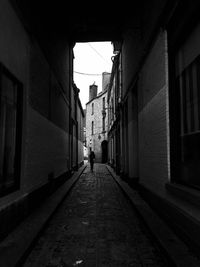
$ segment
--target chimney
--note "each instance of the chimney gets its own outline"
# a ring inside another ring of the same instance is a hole
[[[107,72],[103,72],[102,75],[102,89],[103,93],[107,88],[108,90],[109,81],[110,83],[110,78],[111,74]]]
[[[91,101],[93,99],[97,97],[97,85],[95,85],[95,83],[89,86],[89,101]]]

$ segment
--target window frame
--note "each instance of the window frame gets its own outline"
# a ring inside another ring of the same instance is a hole
[[[92,111],[91,115],[94,115],[94,103],[92,103]]]
[[[105,97],[103,97],[102,100],[102,109],[105,110]]]
[[[94,135],[94,121],[92,121],[91,128],[91,135]]]
[[[199,11],[195,6],[189,6],[187,10],[187,14],[183,15],[181,9],[177,8],[169,22],[166,28],[167,29],[168,49],[168,65],[169,89],[168,93],[169,113],[170,129],[169,127],[170,135],[170,177],[169,184],[171,185],[176,184],[180,185],[184,185],[188,188],[194,188],[194,186],[189,183],[185,183],[182,179],[180,172],[181,146],[180,134],[181,130],[181,124],[180,117],[181,119],[180,108],[180,104],[179,93],[177,89],[176,68],[176,59],[177,53],[182,45],[190,36],[191,32],[197,25],[200,22],[199,17]],[[191,13],[193,18],[191,21]],[[181,19],[184,17],[184,20]]]
[[[103,116],[102,119],[102,133],[106,132],[105,127],[105,116]]]
[[[0,61],[0,101],[1,103],[2,94],[1,96],[2,88],[2,80],[3,74],[7,78],[14,84],[17,96],[16,97],[16,119],[15,140],[15,148],[14,153],[15,157],[14,162],[14,178],[13,176],[14,181],[12,185],[10,186],[6,186],[6,178],[5,176],[4,180],[1,185],[0,190],[0,197],[2,197],[11,193],[19,189],[20,187],[21,164],[21,158],[22,136],[22,128],[23,106],[23,84],[5,67]],[[1,109],[0,111],[0,118],[1,116]]]

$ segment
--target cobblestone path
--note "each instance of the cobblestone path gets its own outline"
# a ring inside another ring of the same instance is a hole
[[[93,173],[90,172],[89,165],[85,170],[78,181],[50,221],[24,264],[24,267],[69,267],[73,266],[96,267],[123,267],[130,266],[139,267],[143,266],[147,267],[164,267],[168,266],[162,254],[157,246],[153,242],[150,235],[145,227],[138,217],[133,208],[103,164],[95,164]]]

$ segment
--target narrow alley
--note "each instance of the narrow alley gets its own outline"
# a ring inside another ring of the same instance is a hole
[[[124,3],[101,2],[79,1],[49,1],[21,0],[0,0],[0,267],[68,267],[72,266],[97,267],[124,267],[128,266],[141,267],[200,267],[200,82],[200,0],[174,0],[135,0]],[[76,53],[79,46],[85,45],[93,51],[92,55],[83,49],[84,61],[90,68],[76,64],[80,54]],[[96,43],[108,43],[110,48],[109,58],[103,50],[96,49]],[[109,66],[97,71],[95,67],[101,64],[93,62],[94,54]],[[94,172],[90,172],[89,162],[93,151],[95,155]],[[78,82],[75,76],[92,78],[88,83]],[[86,97],[86,104],[81,99],[82,92]],[[100,82],[94,80],[97,76]]]
[[[119,267],[132,266],[147,266],[162,267],[169,266],[164,256],[158,247],[152,240],[151,236],[127,199],[108,171],[105,164],[95,164],[94,173],[90,171],[88,165],[73,188],[49,223],[44,232],[39,239],[23,266],[26,267],[50,267],[83,266],[87,267],[104,266]]]

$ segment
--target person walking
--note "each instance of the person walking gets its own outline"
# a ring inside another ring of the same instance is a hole
[[[93,173],[93,169],[94,163],[95,155],[94,151],[91,150],[89,157],[90,163],[90,168]]]

